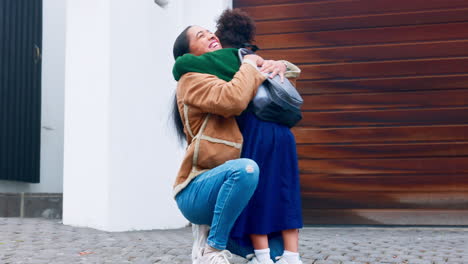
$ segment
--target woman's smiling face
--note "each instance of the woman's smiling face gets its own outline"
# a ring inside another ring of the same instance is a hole
[[[198,56],[208,52],[211,52],[217,50],[222,49],[221,45],[218,38],[211,32],[203,27],[197,26],[191,26],[187,32],[189,43],[190,53]]]

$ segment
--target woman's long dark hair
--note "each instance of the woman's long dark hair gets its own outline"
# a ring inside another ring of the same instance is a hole
[[[217,30],[215,33],[220,40],[223,47],[232,47],[236,48],[247,47],[251,47],[255,52],[256,46],[251,45],[254,40],[256,29],[254,20],[245,12],[239,9],[226,9],[217,20]],[[187,31],[192,27],[188,25],[180,34],[175,41],[173,48],[173,55],[175,59],[187,53],[190,53],[189,40],[187,33]],[[184,142],[186,138],[183,123],[179,111],[176,95],[174,97],[172,108],[172,117],[179,141]]]
[[[191,26],[186,27],[176,39],[173,46],[173,53],[174,59],[177,59],[178,57],[190,52],[189,43],[187,32]],[[183,124],[178,107],[176,93],[174,93],[173,101],[172,106],[172,117],[178,138],[181,143],[185,142],[186,138],[184,131],[184,127]]]

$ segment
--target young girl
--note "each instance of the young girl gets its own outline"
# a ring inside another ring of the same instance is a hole
[[[289,264],[301,263],[298,252],[298,229],[303,227],[302,217],[298,165],[295,139],[289,128],[280,124],[260,120],[252,112],[246,111],[236,119],[244,139],[241,157],[253,159],[260,168],[259,182],[257,188],[247,206],[237,220],[231,232],[231,238],[242,245],[248,245],[249,241],[245,238],[250,237],[254,249],[255,255],[249,263],[272,263],[270,259],[269,239],[274,240],[282,237],[285,249],[278,263]],[[251,46],[255,33],[255,25],[252,19],[244,12],[238,9],[224,11],[217,22],[217,31],[215,32],[224,48],[231,47],[237,48]],[[297,77],[300,70],[293,65],[288,64],[287,77]],[[263,63],[262,70],[269,69],[269,60]]]

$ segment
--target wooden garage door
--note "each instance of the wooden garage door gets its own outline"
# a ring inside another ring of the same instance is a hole
[[[235,0],[234,5],[248,12],[256,20],[258,29],[257,43],[262,49],[260,53],[264,58],[286,59],[299,65],[304,70],[297,84],[305,100],[303,121],[293,130],[296,136],[300,167],[305,224],[377,224],[468,225],[468,0],[325,0],[321,1],[265,0]]]

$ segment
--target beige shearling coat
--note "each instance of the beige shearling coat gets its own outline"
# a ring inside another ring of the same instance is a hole
[[[184,74],[178,82],[177,91],[177,102],[188,144],[185,155],[174,184],[174,196],[189,184],[191,180],[203,172],[220,165],[229,160],[240,158],[243,138],[236,121],[235,116],[240,115],[247,107],[249,103],[255,95],[258,87],[267,78],[249,63],[243,63],[231,81],[227,82],[213,75],[193,72]]]

